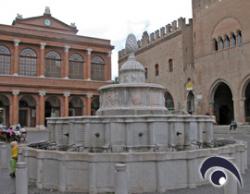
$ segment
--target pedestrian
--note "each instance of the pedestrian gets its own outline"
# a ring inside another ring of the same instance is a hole
[[[236,130],[237,128],[237,123],[234,119],[230,124],[229,126],[229,130]]]
[[[11,153],[10,166],[11,170],[10,175],[12,178],[15,178],[16,166],[18,159],[18,151],[19,153],[18,143],[16,141],[12,141],[10,145],[11,145]]]
[[[15,130],[18,131],[21,129],[21,124],[19,122],[16,126]]]
[[[12,127],[9,127],[7,130],[7,141],[10,142],[12,141],[14,135],[14,131]]]

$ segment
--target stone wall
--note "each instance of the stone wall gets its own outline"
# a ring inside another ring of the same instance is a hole
[[[211,144],[213,140],[213,125],[214,121],[213,117],[204,116],[174,115],[168,114],[170,115],[159,115],[151,116],[147,115],[141,116],[103,116],[87,117],[65,118],[51,118],[48,120],[49,134],[49,142],[55,142],[59,145],[70,145],[74,144],[81,145],[85,147],[111,147],[115,149],[116,146],[123,148],[137,146],[146,146],[151,147],[156,145],[166,149],[177,146],[189,148],[192,144],[205,143]]]

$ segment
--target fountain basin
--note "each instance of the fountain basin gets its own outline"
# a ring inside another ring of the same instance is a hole
[[[165,101],[164,96],[165,88],[160,85],[156,84],[148,83],[125,83],[121,84],[118,84],[101,87],[99,90],[100,96],[100,102],[101,106],[97,112],[98,115],[124,115],[157,114],[165,114],[168,112],[165,106]]]
[[[123,147],[144,146],[146,145],[150,147],[157,145],[161,147],[183,147],[188,148],[200,143],[201,144],[206,143],[211,144],[213,140],[213,130],[214,118],[209,116],[181,115],[168,114],[166,115],[134,115],[112,116],[97,116],[85,117],[51,118],[48,119],[49,136],[49,142],[54,142],[58,145],[66,145],[79,144],[85,147],[110,147],[114,150],[118,150],[122,151]]]
[[[42,150],[29,147],[25,147],[23,151],[23,155],[28,164],[29,168],[28,173],[30,182],[34,184],[41,189],[55,189],[61,191],[99,193],[114,192],[115,163],[123,163],[127,165],[128,185],[129,194],[130,193],[164,192],[168,190],[186,188],[193,188],[208,183],[200,178],[199,169],[201,162],[208,157],[216,155],[233,158],[241,173],[244,173],[247,168],[247,145],[237,140],[235,143],[215,148],[203,149],[175,152],[145,152],[101,153],[67,152],[52,150]]]

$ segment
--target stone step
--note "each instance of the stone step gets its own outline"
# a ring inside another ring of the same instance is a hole
[[[238,133],[249,133],[250,135],[250,125],[239,125],[236,130],[229,130],[229,125],[215,125],[214,127],[214,131],[215,135],[217,133],[233,133],[231,134]]]

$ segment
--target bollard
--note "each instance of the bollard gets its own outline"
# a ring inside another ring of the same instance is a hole
[[[0,144],[0,168],[3,169],[7,169],[8,167],[8,149],[6,144],[2,144],[1,146]]]
[[[128,189],[127,178],[126,165],[124,164],[119,163],[115,165],[116,172],[115,177],[115,194],[128,194]]]
[[[27,168],[27,164],[24,162],[19,162],[17,163],[16,174],[16,194],[28,194],[28,179]]]

